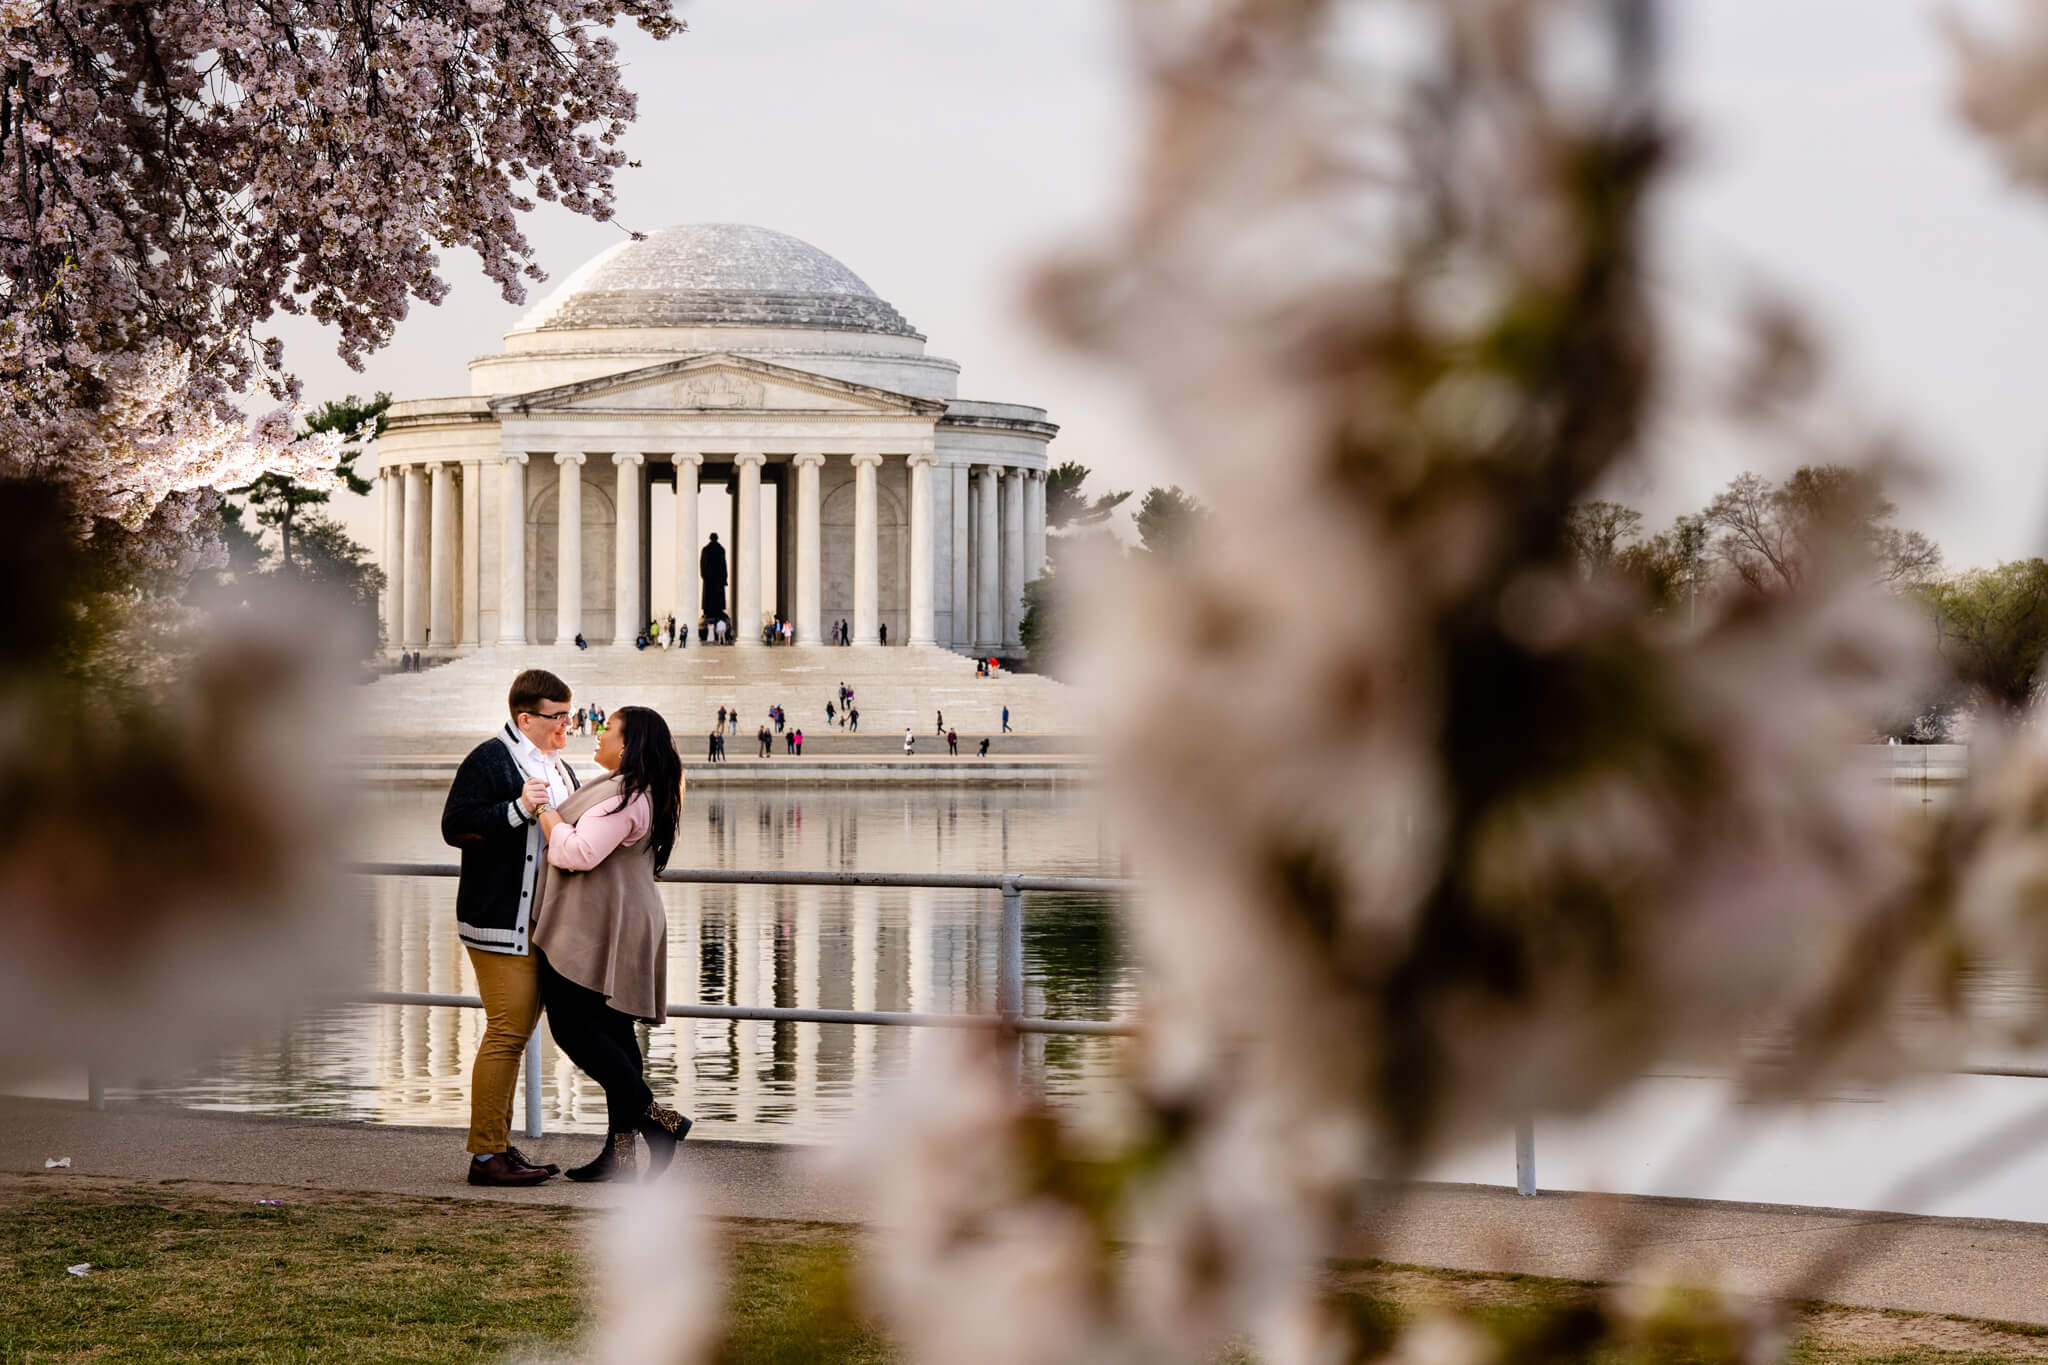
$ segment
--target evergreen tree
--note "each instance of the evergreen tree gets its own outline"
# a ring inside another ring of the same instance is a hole
[[[1046,472],[1045,512],[1048,529],[1058,532],[1073,527],[1099,525],[1130,496],[1129,490],[1113,491],[1090,500],[1081,489],[1092,472],[1089,468],[1073,461],[1068,461]]]
[[[369,493],[373,484],[356,473],[353,465],[363,452],[363,441],[375,439],[384,430],[384,415],[392,400],[389,393],[380,392],[367,402],[353,394],[323,404],[307,419],[303,434],[324,433],[353,434],[350,444],[343,446],[333,471],[349,491],[359,495]],[[298,508],[325,504],[331,497],[330,491],[309,488],[290,476],[265,473],[250,484],[229,491],[245,499],[260,526],[274,529],[279,533],[281,565],[289,575],[295,560],[294,531]]]
[[[1134,518],[1145,551],[1157,554],[1170,553],[1191,538],[1211,513],[1202,503],[1176,486],[1151,488]]]

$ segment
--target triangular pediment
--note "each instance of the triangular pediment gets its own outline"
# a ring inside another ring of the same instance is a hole
[[[681,412],[755,412],[865,414],[899,416],[943,414],[946,404],[727,353],[715,353],[684,358],[626,372],[490,400],[494,412],[541,413],[585,412],[620,414],[661,414]]]

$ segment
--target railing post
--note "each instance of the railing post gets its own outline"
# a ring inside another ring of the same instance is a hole
[[[1023,1014],[1022,893],[1013,880],[1006,877],[1002,883],[1002,902],[998,975],[997,1008],[1006,1028],[1012,1031],[1007,1053],[1013,1084],[1021,1085],[1023,1076],[1022,1035],[1013,1031]]]
[[[538,1020],[526,1044],[524,1063],[525,1109],[524,1134],[530,1138],[537,1138],[544,1135],[544,1124],[542,1108],[542,1049],[540,1024]]]
[[[1525,1120],[1517,1124],[1515,1136],[1516,1170],[1516,1187],[1519,1195],[1532,1197],[1537,1194],[1535,1159],[1535,1134],[1533,1120]]]

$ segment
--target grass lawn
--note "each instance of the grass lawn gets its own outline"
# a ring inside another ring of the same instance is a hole
[[[50,1187],[31,1179],[0,1186],[0,1362],[428,1362],[478,1362],[565,1356],[577,1341],[584,1305],[582,1234],[593,1214],[544,1206],[295,1192],[279,1207],[221,1194],[160,1187]],[[732,1364],[894,1361],[889,1343],[859,1320],[850,1303],[850,1232],[830,1225],[736,1221],[725,1224],[732,1250],[729,1336],[721,1359]],[[1963,1365],[2048,1360],[2048,1333],[1998,1324],[1817,1305],[1793,1356],[1800,1365]],[[1373,1265],[1339,1271],[1336,1282],[1363,1315],[1385,1319],[1456,1305],[1511,1329],[1516,1319],[1592,1291],[1566,1282]],[[76,1263],[93,1267],[83,1279],[66,1273]]]

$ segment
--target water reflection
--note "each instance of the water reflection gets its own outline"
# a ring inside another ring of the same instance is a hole
[[[995,1010],[1000,899],[996,894],[922,889],[725,886],[664,885],[672,998],[710,1004],[983,1014]],[[674,863],[701,867],[1100,874],[1116,871],[1095,814],[1076,793],[1023,788],[990,791],[720,792],[690,796]],[[323,1012],[188,1079],[143,1087],[149,1095],[191,1105],[417,1124],[466,1124],[469,1067],[483,1028],[480,1011],[432,1007],[351,1007]],[[651,1086],[697,1118],[706,1137],[828,1140],[932,1042],[926,1030],[744,1021],[676,1020],[642,1032]],[[1025,898],[1025,1011],[1090,1020],[1125,1016],[1136,991],[1112,906],[1098,896],[1048,895]],[[476,984],[454,928],[453,880],[376,878],[361,883],[368,987],[473,994]],[[377,792],[359,853],[377,859],[447,861],[454,855],[438,839],[439,789],[405,786]],[[1116,1040],[1031,1038],[1025,1042],[1027,1072],[1056,1100],[1099,1086],[1118,1061]],[[550,1129],[602,1131],[603,1095],[547,1042],[543,1107]]]

